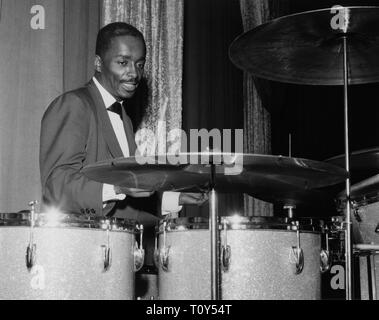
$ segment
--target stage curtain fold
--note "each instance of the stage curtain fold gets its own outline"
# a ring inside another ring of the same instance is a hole
[[[185,0],[184,43],[183,107],[183,130],[189,135],[192,129],[196,130],[205,129],[209,131],[217,128],[222,133],[224,129],[232,129],[232,141],[234,141],[234,134],[236,129],[243,129],[243,74],[241,70],[234,66],[229,57],[229,47],[233,40],[243,32],[242,21],[240,11],[239,0]],[[218,210],[220,216],[244,215],[243,200],[243,195],[239,189],[234,193],[218,193]],[[208,217],[209,213],[208,204],[201,207],[188,206],[182,211],[182,215],[189,217],[197,216]],[[194,151],[204,151],[199,144],[199,149]]]
[[[270,103],[271,99],[270,94],[270,82],[256,78],[252,75],[244,71],[243,98],[244,96],[244,152],[258,154],[271,154],[271,126]],[[246,32],[274,18],[279,15],[282,8],[278,1],[260,0],[240,0],[240,7],[244,30]],[[244,200],[245,214],[249,216],[273,216],[273,204],[245,195]]]
[[[183,62],[183,0],[102,0],[102,26],[117,21],[130,23],[143,33],[146,41],[147,49],[147,59],[145,69],[145,84],[139,93],[130,104],[132,110],[128,111],[133,119],[137,145],[148,155],[166,153],[166,151],[175,152],[180,150],[180,135],[175,140],[168,136],[170,131],[182,128],[182,84]],[[153,140],[150,135],[146,135],[146,128],[153,134]],[[146,94],[147,100],[140,96]]]

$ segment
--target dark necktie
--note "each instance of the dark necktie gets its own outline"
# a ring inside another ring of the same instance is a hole
[[[116,113],[120,116],[121,120],[123,119],[122,114],[122,107],[121,103],[120,103],[116,101],[115,103],[114,103],[109,107],[106,109],[112,112]]]

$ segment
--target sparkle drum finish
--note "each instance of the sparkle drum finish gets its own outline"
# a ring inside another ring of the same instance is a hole
[[[82,216],[71,214],[61,214],[57,216],[46,214],[35,214],[33,229],[28,214],[0,214],[0,299],[13,300],[19,299],[28,300],[40,299],[45,300],[72,300],[123,299],[128,300],[134,299],[135,264],[134,255],[136,244],[135,235],[140,232],[138,226],[132,221],[120,219],[114,220],[107,220],[99,218],[86,218]],[[34,258],[29,260],[29,269],[27,265],[27,248],[31,244],[30,248],[34,247]],[[106,253],[110,253],[109,267],[106,263]]]
[[[313,299],[321,299],[321,274],[320,270],[321,228],[319,222],[313,219],[302,219],[296,223],[294,220],[264,217],[222,217],[220,225],[221,263],[221,298],[227,300],[253,300],[264,299],[268,300]],[[191,300],[210,299],[210,236],[208,226],[208,219],[196,218],[180,218],[161,222],[157,236],[159,240],[159,244],[156,256],[156,260],[159,265],[159,296],[160,300],[175,299]],[[296,250],[298,243],[298,234],[300,238],[300,245],[303,255],[303,268],[296,275]]]

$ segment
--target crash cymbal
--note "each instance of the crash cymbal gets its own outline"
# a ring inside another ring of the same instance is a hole
[[[322,162],[312,160],[269,155],[247,154],[207,153],[180,153],[181,163],[175,164],[164,155],[147,157],[142,160],[137,157],[121,158],[100,162],[86,166],[83,170],[84,174],[90,179],[101,182],[125,187],[161,191],[197,191],[209,188],[211,172],[210,160],[209,155],[213,155],[213,161],[216,165],[215,176],[215,190],[224,193],[246,193],[262,200],[280,203],[289,201],[293,204],[308,202],[315,198],[310,193],[312,189],[319,188],[338,183],[346,179],[346,171],[341,168]]]
[[[347,42],[348,62],[350,71],[348,76],[349,84],[361,84],[379,81],[379,7],[346,7],[345,15],[347,24],[343,24],[344,30],[339,29],[335,30],[336,24],[340,26],[343,19],[337,20],[337,12],[331,12],[331,8],[305,12],[282,17],[261,25],[243,34],[233,41],[230,47],[230,58],[236,66],[258,77],[281,82],[311,85],[343,85],[343,45],[342,36],[347,35]]]

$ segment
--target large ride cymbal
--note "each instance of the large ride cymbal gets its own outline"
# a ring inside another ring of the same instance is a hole
[[[243,34],[233,41],[230,47],[230,58],[236,66],[258,77],[281,82],[312,85],[343,85],[343,45],[342,36],[347,35],[347,46],[349,70],[349,84],[359,84],[379,82],[379,7],[346,7],[346,16],[348,23],[343,25],[345,29],[332,29],[344,19],[336,20],[338,12],[331,13],[331,8],[306,12],[282,17],[261,25]]]
[[[311,190],[339,183],[346,179],[347,175],[346,171],[342,168],[325,163],[312,160],[269,155],[249,154],[235,154],[217,153],[213,153],[214,161],[216,165],[215,176],[215,190],[222,193],[245,193],[265,201],[287,204],[301,204],[320,199],[320,193]],[[99,162],[85,167],[82,172],[89,178],[96,181],[131,188],[161,191],[197,191],[209,188],[211,172],[209,153],[181,153],[181,164],[172,164],[172,159],[167,159],[165,155],[144,158],[145,164],[141,165],[141,160],[136,157],[120,158]]]

